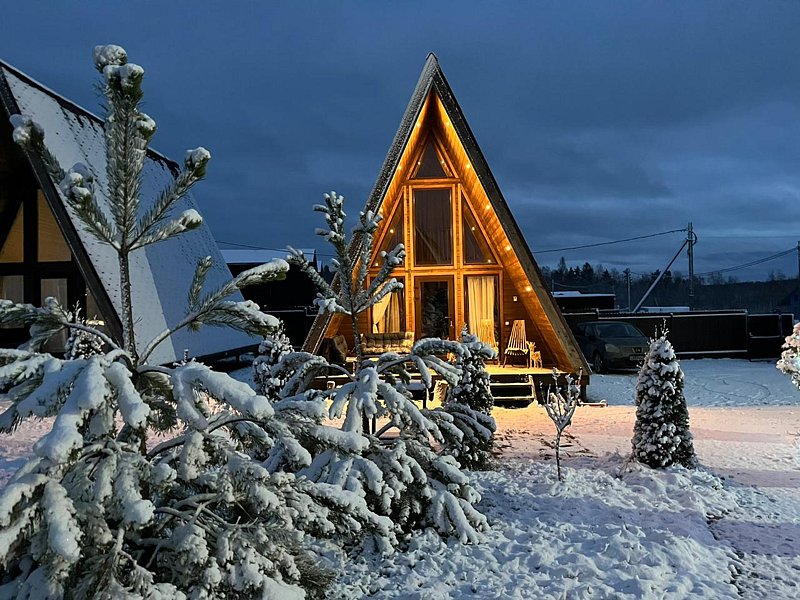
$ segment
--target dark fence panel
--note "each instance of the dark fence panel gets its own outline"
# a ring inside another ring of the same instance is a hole
[[[588,313],[576,313],[564,315],[571,327],[581,322],[596,320],[617,320],[630,323],[638,328],[649,337],[654,337],[658,328],[665,323],[670,332],[670,339],[679,357],[689,358],[712,357],[734,357],[754,359],[778,358],[785,337],[791,333],[793,322],[793,314],[750,315],[744,311],[653,314],[611,313],[595,311]]]

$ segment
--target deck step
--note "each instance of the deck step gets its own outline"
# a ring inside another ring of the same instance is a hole
[[[506,403],[512,403],[529,404],[537,402],[537,399],[531,396],[493,396],[495,404]]]

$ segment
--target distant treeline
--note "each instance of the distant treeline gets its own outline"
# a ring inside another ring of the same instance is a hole
[[[772,313],[778,311],[789,311],[788,300],[790,293],[798,287],[798,279],[789,279],[780,272],[771,272],[767,281],[740,282],[734,277],[725,278],[718,273],[705,277],[694,277],[694,299],[690,302],[688,276],[678,271],[667,271],[645,303],[646,306],[691,306],[695,310],[745,309],[753,313]],[[587,262],[580,266],[569,266],[562,256],[557,268],[543,267],[542,271],[546,282],[552,291],[578,290],[584,293],[612,293],[616,295],[617,306],[625,310],[628,305],[626,274],[616,269],[607,269],[600,265],[592,266]],[[635,306],[661,271],[657,271],[647,274],[631,274],[630,297],[631,307]]]

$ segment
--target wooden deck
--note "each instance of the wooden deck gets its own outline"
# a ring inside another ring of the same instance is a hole
[[[542,394],[542,389],[546,390],[553,382],[553,367],[529,367],[525,365],[513,365],[503,366],[497,363],[489,363],[485,367],[491,378],[491,391],[495,401],[498,405],[509,406],[525,406],[533,402],[541,400]],[[418,378],[413,378],[409,388],[415,399],[421,402],[423,406],[427,407],[432,399],[432,393],[426,389]],[[317,384],[321,387],[329,385],[339,385],[345,382],[345,377],[337,374],[317,379]],[[351,371],[353,367],[354,358],[348,356],[347,363]],[[434,380],[439,378],[434,373]],[[565,373],[559,370],[559,374]]]

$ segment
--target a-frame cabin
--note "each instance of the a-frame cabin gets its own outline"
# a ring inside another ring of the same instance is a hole
[[[502,358],[515,321],[524,321],[527,340],[535,343],[544,367],[574,373],[582,369],[586,383],[589,369],[566,322],[543,281],[542,275],[471,131],[434,54],[430,54],[366,207],[384,216],[375,239],[373,267],[377,273],[377,256],[401,242],[405,244],[407,259],[393,274],[406,286],[386,302],[361,315],[360,331],[372,334],[404,331],[413,332],[416,339],[430,336],[456,339],[464,322],[485,341],[496,346]],[[354,347],[350,325],[341,315],[317,317],[303,347],[316,352],[324,339],[344,334],[350,349]]]
[[[45,128],[47,146],[66,168],[78,162],[88,165],[96,176],[96,196],[101,209],[109,213],[103,123],[101,119],[0,60],[0,298],[39,305],[47,297],[54,297],[65,307],[81,306],[83,316],[100,321],[111,337],[121,340],[119,265],[112,249],[97,242],[63,199],[57,182],[51,179],[39,158],[23,152],[12,140],[11,114],[28,114]],[[135,252],[131,257],[135,335],[140,345],[181,320],[187,308],[185,300],[198,259],[209,255],[214,262],[207,279],[208,287],[218,287],[232,277],[206,224],[196,230]],[[208,359],[239,354],[258,345],[258,339],[226,328],[204,327],[195,333],[182,329],[159,346],[151,356],[151,362],[164,364],[181,359],[185,349],[192,356]],[[178,165],[157,152],[148,149],[142,189],[142,210],[146,210],[157,200],[158,194],[179,172]],[[28,339],[27,329],[0,328],[0,346],[13,347]],[[177,212],[198,206],[189,194],[176,205]],[[45,347],[50,352],[62,352],[64,337]]]

